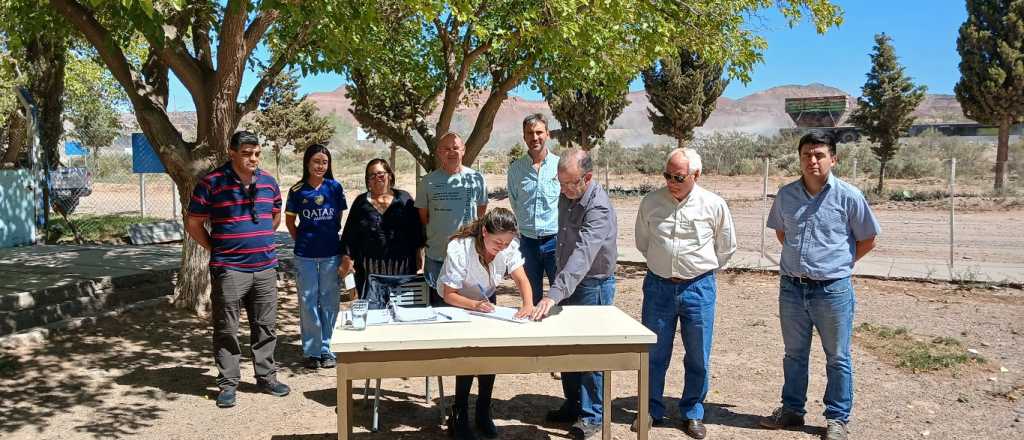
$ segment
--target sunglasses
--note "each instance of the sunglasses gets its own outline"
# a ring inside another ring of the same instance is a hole
[[[255,224],[259,224],[259,217],[256,208],[256,202],[257,190],[255,182],[250,184],[248,189],[250,210],[251,219]]]
[[[672,180],[678,183],[683,183],[687,179],[688,175],[674,175],[667,172],[663,172],[663,175],[666,180]]]

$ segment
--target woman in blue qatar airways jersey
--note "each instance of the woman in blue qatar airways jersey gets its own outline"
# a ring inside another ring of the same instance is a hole
[[[286,225],[295,243],[294,251],[299,297],[301,337],[306,368],[333,368],[336,362],[329,345],[338,314],[340,300],[338,271],[339,261],[339,235],[343,210],[348,209],[342,186],[332,175],[330,151],[324,145],[314,144],[306,149],[303,159],[303,178],[290,188],[286,205]]]

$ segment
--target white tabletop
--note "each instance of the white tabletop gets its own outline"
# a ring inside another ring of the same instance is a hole
[[[383,351],[483,347],[563,345],[652,344],[656,342],[656,335],[630,316],[614,306],[564,306],[559,314],[537,321],[522,323],[509,322],[474,315],[469,322],[369,326],[364,331],[345,330],[338,326],[334,332],[331,345],[332,352]]]

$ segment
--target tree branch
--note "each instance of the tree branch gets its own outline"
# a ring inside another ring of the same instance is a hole
[[[299,48],[305,45],[309,37],[309,27],[307,22],[301,29],[299,33],[277,58],[274,63],[263,72],[260,79],[250,92],[245,102],[239,105],[239,118],[244,115],[253,111],[257,108],[259,101],[267,88],[290,62]]]

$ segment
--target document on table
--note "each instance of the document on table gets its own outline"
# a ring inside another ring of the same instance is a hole
[[[466,322],[471,320],[466,310],[456,307],[437,307],[433,309],[441,319],[439,321],[447,320],[447,322]]]
[[[416,322],[433,321],[437,320],[437,315],[432,307],[418,308],[411,308],[392,305],[392,308],[394,312],[394,320],[400,322]]]
[[[377,310],[369,310],[367,314],[367,325],[378,325],[387,324],[392,322],[392,316],[390,310],[384,309]]]
[[[515,308],[499,306],[494,306],[494,311],[489,313],[481,312],[473,310],[469,311],[470,314],[517,323],[522,323],[529,322],[529,318],[516,318],[515,315],[519,309]]]

